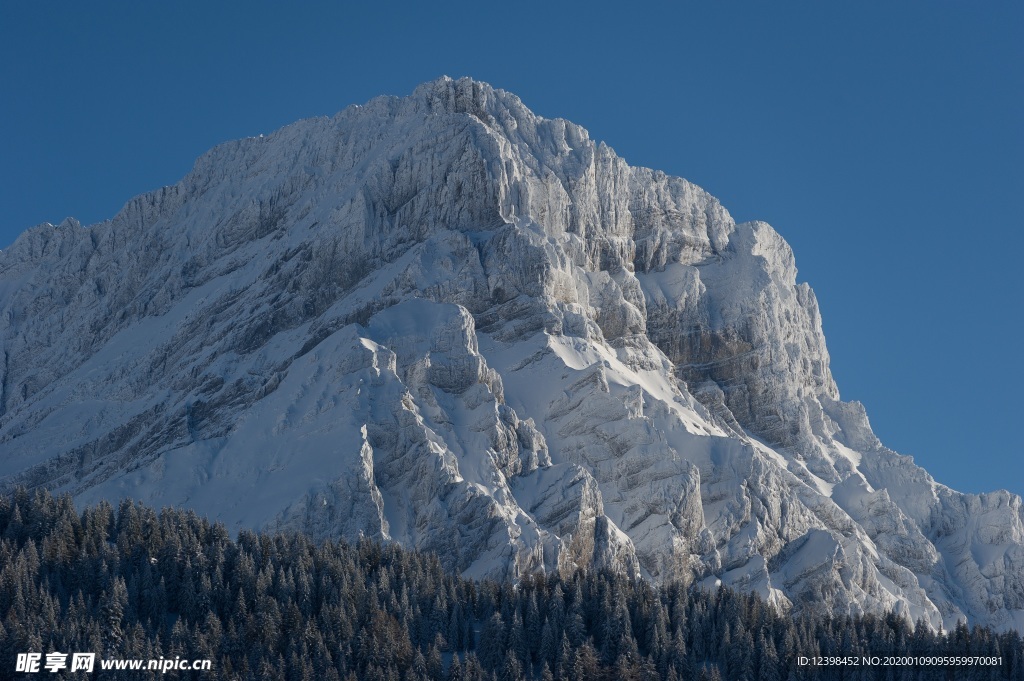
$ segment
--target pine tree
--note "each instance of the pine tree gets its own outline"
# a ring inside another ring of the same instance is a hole
[[[852,616],[821,620],[807,616],[781,617],[755,597],[725,590],[690,595],[678,583],[655,588],[605,573],[523,578],[517,589],[506,583],[472,582],[444,573],[437,559],[363,541],[356,548],[330,542],[318,546],[299,536],[241,533],[237,541],[193,513],[165,511],[158,515],[138,504],[123,503],[117,512],[104,505],[75,514],[69,500],[17,494],[0,498],[0,535],[18,535],[0,540],[0,650],[97,650],[135,658],[189,656],[213,659],[224,678],[258,678],[262,672],[289,680],[335,681],[344,678],[418,679],[441,678],[443,647],[465,650],[474,644],[473,628],[483,623],[480,640],[486,671],[475,654],[454,655],[446,679],[621,677],[720,681],[724,668],[728,679],[810,681],[812,674],[792,663],[796,656],[846,651],[852,654],[970,654],[1005,657],[1003,667],[957,670],[962,681],[1021,681],[1024,645],[1018,632],[998,633],[960,625],[947,635],[937,636],[921,624],[912,629],[899,616]],[[935,669],[815,670],[819,681],[930,681],[948,676]],[[137,539],[118,543],[119,533]]]
[[[523,678],[523,668],[515,654],[508,654],[506,658],[499,677],[500,681],[521,681]]]
[[[594,647],[588,642],[586,642],[577,649],[571,668],[570,678],[574,681],[586,681],[597,676],[599,665],[599,659]]]
[[[108,656],[117,656],[124,638],[124,617],[128,599],[126,586],[123,579],[119,576],[114,579],[109,593],[105,591],[100,598],[101,609],[104,627],[103,649]]]
[[[462,666],[460,662],[458,654],[454,654],[448,669],[447,677],[447,681],[463,681],[463,675]]]
[[[549,619],[544,622],[542,629],[539,651],[539,659],[545,663],[549,669],[557,667],[557,663],[559,651],[559,642],[552,619]]]
[[[435,643],[430,647],[426,661],[428,677],[434,681],[443,681],[444,676],[442,660],[440,647]]]
[[[480,655],[480,661],[484,669],[488,671],[494,671],[503,668],[506,646],[504,634],[504,626],[500,614],[496,612],[488,620],[481,632],[479,649]]]

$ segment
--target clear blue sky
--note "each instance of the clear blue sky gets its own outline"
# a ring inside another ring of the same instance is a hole
[[[765,219],[793,245],[801,275],[818,293],[836,377],[844,398],[863,401],[882,442],[924,464],[939,481],[968,492],[1005,488],[1024,494],[1022,315],[1021,259],[1024,247],[1024,2],[722,2],[649,4],[528,2],[500,3],[55,2],[10,0],[0,7],[0,246],[33,224],[76,215],[85,225],[112,216],[132,195],[177,181],[205,149],[225,140],[264,133],[303,117],[328,114],[380,94],[408,94],[417,83],[443,75],[475,77],[516,93],[538,114],[578,121],[632,163],[692,179],[719,197],[738,220]]]

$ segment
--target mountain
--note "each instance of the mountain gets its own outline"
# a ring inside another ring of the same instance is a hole
[[[736,223],[715,198],[685,180],[629,165],[578,125],[534,116],[516,96],[470,79],[424,83],[408,98],[387,97],[210,150],[180,183],[132,199],[113,219],[84,229],[74,220],[31,228],[0,256],[0,482],[72,493],[80,503],[131,497],[155,506],[186,506],[238,528],[295,529],[320,537],[371,537],[437,553],[446,567],[468,576],[514,578],[539,570],[609,569],[623,574],[756,591],[782,608],[840,613],[895,611],[947,630],[960,621],[1024,630],[1024,505],[1007,491],[972,496],[949,489],[875,438],[861,404],[842,402],[832,377],[816,299],[807,284],[797,284],[793,252],[765,222]]]

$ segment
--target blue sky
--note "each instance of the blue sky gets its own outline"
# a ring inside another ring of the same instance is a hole
[[[537,113],[580,123],[633,164],[654,167],[695,181],[719,197],[737,219],[769,221],[793,245],[801,275],[817,292],[837,380],[844,398],[864,401],[876,432],[889,447],[913,456],[941,482],[968,492],[1006,488],[1024,494],[1024,453],[1018,425],[1024,415],[1020,262],[1024,241],[1024,2],[725,2],[648,4],[520,2],[393,3],[151,2],[83,3],[18,0],[0,3],[0,246],[33,224],[75,216],[86,224],[110,217],[133,195],[177,181],[200,153],[221,141],[268,132],[302,117],[330,114],[379,94],[408,94],[418,83],[443,75],[475,77],[516,93]]]

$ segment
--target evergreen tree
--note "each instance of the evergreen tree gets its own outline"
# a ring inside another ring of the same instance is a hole
[[[462,666],[458,654],[454,654],[451,663],[449,666],[447,676],[447,681],[463,681],[463,675]]]
[[[440,647],[436,642],[430,648],[426,659],[427,675],[433,681],[443,681],[444,677],[444,673]]]
[[[490,672],[503,668],[505,655],[506,644],[504,634],[504,626],[500,613],[496,612],[488,619],[481,633],[479,651],[481,663],[484,669]]]
[[[69,499],[19,492],[0,498],[0,666],[12,669],[14,651],[91,650],[115,657],[212,659],[218,678],[338,681],[345,679],[624,679],[730,681],[925,681],[954,678],[964,681],[1024,681],[1024,644],[1019,633],[958,626],[942,635],[893,615],[826,618],[781,616],[756,597],[719,589],[712,593],[690,592],[677,582],[655,587],[608,573],[577,573],[567,578],[526,576],[520,583],[474,582],[444,573],[437,558],[363,540],[355,546],[332,542],[316,545],[300,535],[240,533],[237,540],[193,513],[167,509],[158,514],[138,504],[123,502],[116,511],[103,504],[76,514]],[[1003,666],[948,669],[933,667],[811,669],[795,665],[796,656],[867,653],[890,655],[964,654],[1003,657]],[[442,650],[454,653],[445,674]],[[482,662],[472,651],[478,632]]]

